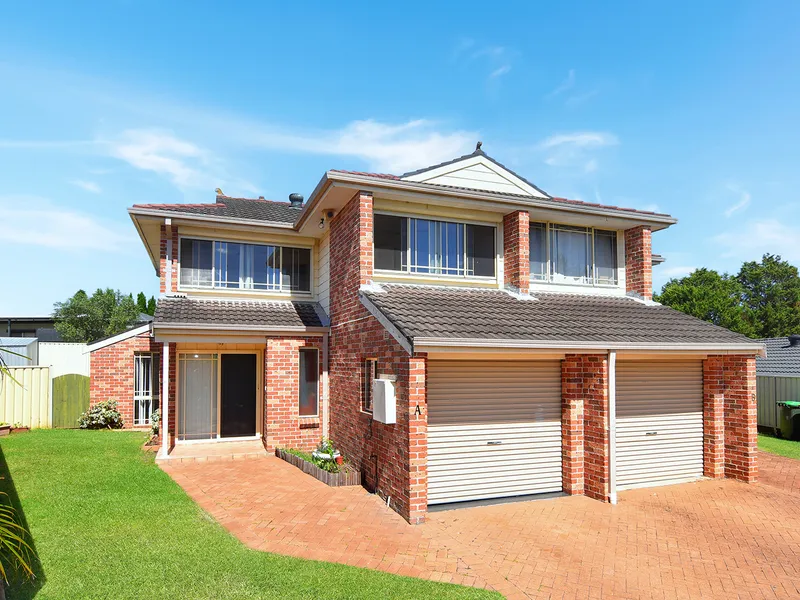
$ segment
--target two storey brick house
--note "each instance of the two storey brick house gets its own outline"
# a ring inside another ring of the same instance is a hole
[[[473,154],[401,176],[343,171],[327,171],[304,205],[300,197],[285,203],[217,196],[215,204],[138,204],[128,210],[161,280],[161,296],[152,329],[128,335],[118,357],[112,345],[98,350],[98,369],[92,371],[93,402],[103,399],[109,376],[117,378],[116,396],[134,397],[133,390],[118,390],[119,384],[139,386],[151,400],[159,396],[164,423],[160,459],[167,460],[175,444],[262,438],[265,446],[310,449],[324,436],[330,437],[362,472],[365,483],[411,523],[422,522],[430,506],[567,493],[615,502],[618,489],[728,476],[752,483],[756,478],[755,356],[763,350],[756,342],[652,302],[652,234],[676,223],[669,215],[554,198],[477,149]],[[375,384],[395,392],[396,420],[377,418],[373,408]]]

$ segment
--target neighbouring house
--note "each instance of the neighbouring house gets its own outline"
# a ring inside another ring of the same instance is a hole
[[[784,337],[760,339],[766,348],[766,355],[758,357],[756,361],[758,414],[757,421],[758,427],[771,431],[780,430],[784,416],[778,403],[787,401],[800,402],[800,333]]]
[[[677,223],[670,215],[571,200],[550,195],[485,154],[479,146],[473,154],[403,175],[326,171],[306,202],[296,193],[288,203],[218,196],[213,204],[137,204],[128,210],[160,279],[161,295],[154,321],[92,352],[92,400],[158,396],[162,413],[162,445],[158,460],[167,460],[176,444],[262,438],[266,447],[310,448],[329,435],[361,472],[365,483],[411,523],[423,522],[429,507],[555,493],[580,494],[615,503],[617,490],[717,477],[756,481],[756,356],[764,349],[760,343],[657,304],[652,299],[652,267],[663,259],[651,252],[651,235]]]
[[[55,328],[55,319],[51,316],[19,317],[0,317],[0,336],[11,337],[27,337],[36,338],[44,342],[56,342],[61,341],[61,337]]]

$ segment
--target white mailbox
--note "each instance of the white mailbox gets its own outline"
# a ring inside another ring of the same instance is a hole
[[[373,382],[373,419],[386,424],[396,424],[396,419],[395,386],[393,381],[382,379],[375,379]]]

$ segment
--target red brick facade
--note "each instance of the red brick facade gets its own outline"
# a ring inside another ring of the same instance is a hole
[[[571,495],[582,495],[584,491],[584,404],[583,363],[581,355],[568,355],[562,362],[562,483],[564,493]]]
[[[161,344],[155,342],[149,333],[144,333],[94,351],[90,358],[90,406],[108,400],[116,400],[118,408],[122,416],[125,428],[134,427],[134,356],[139,353],[161,353]]]
[[[652,258],[651,229],[645,225],[629,229],[624,231],[625,259],[625,268],[626,292],[635,294],[644,299],[648,300],[652,299],[653,290],[652,279]]]
[[[329,375],[330,379],[330,436],[342,449],[349,459],[361,469],[366,486],[390,501],[389,505],[412,523],[421,522],[427,509],[427,447],[426,443],[427,413],[425,390],[426,357],[422,355],[411,356],[361,304],[358,293],[359,287],[372,283],[373,200],[371,194],[359,193],[331,220],[330,281],[330,310],[331,326]],[[394,378],[397,407],[397,423],[389,426],[373,420],[371,414],[362,411],[364,361],[368,358],[377,359],[378,378]]]
[[[291,448],[309,451],[313,450],[322,439],[321,419],[324,407],[321,396],[323,360],[322,345],[323,337],[279,337],[267,338],[264,365],[265,380],[263,437],[268,451],[274,451],[275,447]],[[319,356],[320,379],[318,399],[318,417],[299,417],[299,372],[300,348],[317,348]]]
[[[504,257],[504,281],[506,286],[525,294],[529,293],[530,277],[530,220],[528,211],[517,211],[504,216],[503,225]]]

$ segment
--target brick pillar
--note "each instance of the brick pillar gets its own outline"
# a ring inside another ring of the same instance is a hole
[[[723,356],[725,390],[724,395],[724,435],[725,453],[724,468],[726,477],[753,484],[757,479],[757,418],[755,358],[751,356],[733,355]]]
[[[645,225],[632,228],[624,231],[625,253],[625,267],[626,291],[647,300],[652,299],[652,260],[651,229]]]
[[[704,462],[704,476],[716,479],[724,477],[725,437],[724,392],[724,368],[722,356],[709,356],[703,363],[703,396]]]
[[[583,376],[582,361],[580,355],[567,355],[562,362],[562,478],[563,492],[570,495],[579,495],[584,493],[584,431]]]
[[[504,216],[503,222],[504,240],[504,277],[505,285],[524,294],[529,293],[530,276],[529,213],[525,211],[517,211]]]
[[[610,503],[609,421],[608,368],[607,354],[601,355],[581,355],[584,405],[584,488],[586,496]]]
[[[178,228],[175,226],[169,226],[162,224],[161,228],[159,273],[160,277],[160,291],[162,294],[170,292],[177,292],[178,288]],[[167,289],[167,272],[171,272],[171,282],[170,289]],[[168,250],[171,250],[171,261],[168,261]],[[168,241],[171,241],[171,248],[169,248]]]
[[[408,521],[413,524],[423,523],[427,510],[427,396],[426,392],[427,380],[427,355],[418,353],[409,359],[408,378],[408,407],[402,410],[408,410],[408,433],[409,489],[409,508]]]

